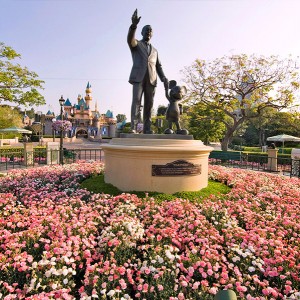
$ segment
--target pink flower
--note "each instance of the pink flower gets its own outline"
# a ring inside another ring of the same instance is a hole
[[[119,282],[121,286],[121,290],[122,288],[123,290],[127,288],[127,285],[124,279],[120,279]]]
[[[149,285],[146,283],[143,285],[142,292],[144,293],[148,292]]]
[[[188,284],[184,279],[183,282],[182,280],[180,284],[184,287],[187,287],[188,285]]]
[[[185,298],[183,293],[179,293],[178,295],[178,299],[180,300],[184,300]]]

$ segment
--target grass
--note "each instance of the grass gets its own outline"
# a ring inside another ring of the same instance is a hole
[[[172,200],[178,198],[188,199],[191,201],[197,202],[212,195],[226,194],[230,191],[229,187],[222,183],[211,180],[208,181],[208,187],[204,188],[199,191],[191,192],[178,192],[174,194],[167,194],[156,192],[149,192],[131,191],[127,191],[136,195],[141,198],[146,197],[146,192],[150,198],[151,197],[155,198],[157,202],[161,202],[167,200]],[[86,189],[91,192],[96,193],[101,193],[108,194],[114,196],[121,195],[119,194],[124,193],[111,184],[104,183],[104,174],[99,174],[101,175],[93,176],[85,180],[81,183],[81,187]]]

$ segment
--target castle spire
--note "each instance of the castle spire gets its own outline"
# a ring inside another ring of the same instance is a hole
[[[92,94],[91,94],[92,92],[90,83],[88,82],[85,92],[86,92],[86,94],[85,98],[86,104],[89,108],[90,106],[90,104],[92,100]]]

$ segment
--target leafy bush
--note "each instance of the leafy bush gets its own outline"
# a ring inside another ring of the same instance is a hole
[[[262,148],[261,150],[261,147],[243,147],[243,151],[246,152],[261,152]]]

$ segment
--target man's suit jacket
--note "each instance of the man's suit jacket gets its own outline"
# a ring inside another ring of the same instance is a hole
[[[130,83],[137,83],[142,81],[148,69],[149,74],[150,82],[153,86],[157,86],[157,74],[162,82],[165,78],[160,61],[158,57],[158,53],[156,49],[151,45],[151,51],[148,56],[148,51],[146,43],[143,40],[139,41],[135,39],[135,30],[130,27],[128,33],[127,40],[132,56],[133,64],[130,75],[129,80]]]

